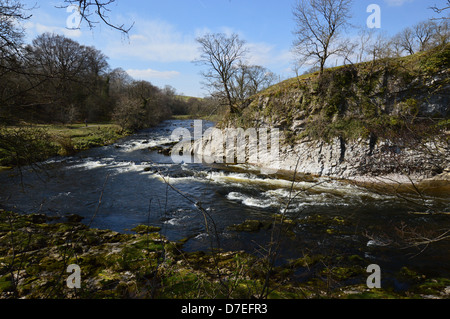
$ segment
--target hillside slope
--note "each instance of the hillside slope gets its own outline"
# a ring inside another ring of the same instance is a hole
[[[281,157],[277,162],[260,156],[258,163],[249,163],[268,168],[288,170],[308,174],[341,178],[354,178],[372,176],[393,176],[398,179],[402,176],[420,178],[428,178],[449,172],[450,84],[450,44],[430,51],[406,57],[380,60],[353,65],[348,65],[326,70],[321,78],[316,74],[306,75],[279,83],[249,99],[241,107],[241,115],[230,115],[219,124],[221,129],[233,127],[247,128],[276,127],[282,132]],[[211,138],[203,138],[204,149],[215,149],[207,145],[215,141]],[[193,146],[198,154],[200,148]]]
[[[265,125],[274,125],[299,138],[306,136],[325,140],[337,136],[352,139],[366,136],[372,132],[383,137],[388,137],[387,132],[397,136],[406,125],[424,124],[424,120],[441,120],[449,118],[450,90],[450,45],[427,52],[401,58],[380,60],[354,65],[348,65],[326,70],[321,79],[316,73],[284,81],[249,99],[242,107],[242,115],[230,120],[236,124],[246,127]],[[383,133],[376,130],[381,128],[390,130]]]

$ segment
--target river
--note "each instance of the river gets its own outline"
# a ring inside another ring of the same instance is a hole
[[[381,266],[385,274],[394,273],[406,266],[422,273],[450,277],[450,246],[448,240],[425,246],[407,248],[398,244],[401,235],[408,236],[412,230],[428,238],[450,229],[450,215],[409,214],[413,212],[424,212],[412,203],[421,200],[437,211],[450,212],[450,197],[446,194],[427,195],[421,198],[413,194],[404,194],[400,197],[393,193],[385,193],[330,179],[298,176],[292,192],[290,178],[282,175],[264,176],[256,168],[243,165],[227,166],[195,164],[174,164],[169,156],[162,155],[151,147],[169,143],[172,130],[182,127],[192,129],[193,121],[171,120],[121,140],[113,145],[88,150],[71,157],[54,158],[40,164],[42,172],[23,167],[21,175],[17,170],[0,172],[0,207],[22,213],[41,213],[60,216],[76,214],[84,217],[84,222],[96,228],[125,232],[142,223],[161,227],[161,232],[170,240],[186,240],[184,247],[185,251],[208,250],[213,236],[219,240],[221,249],[242,250],[257,254],[262,252],[271,238],[271,229],[248,232],[230,230],[230,226],[253,220],[271,221],[275,214],[286,214],[286,218],[298,221],[282,239],[279,262],[301,257],[305,254],[342,255],[357,255]],[[205,213],[216,226],[216,233],[207,234],[205,226]],[[297,195],[287,207],[286,205],[293,193]],[[214,125],[209,122],[203,122],[205,129]],[[394,286],[401,289],[401,283],[394,282]],[[203,208],[203,212],[196,207],[195,203]]]

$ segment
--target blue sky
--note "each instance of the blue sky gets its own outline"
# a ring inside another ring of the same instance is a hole
[[[63,0],[49,0],[39,1],[25,0],[29,6],[38,6],[32,12],[33,16],[26,24],[28,42],[41,33],[52,32],[65,35],[85,45],[91,45],[102,51],[108,57],[111,68],[121,67],[136,79],[144,79],[160,87],[171,85],[180,93],[190,96],[204,96],[208,93],[201,84],[201,67],[191,62],[200,54],[195,38],[209,32],[238,33],[242,39],[246,41],[249,49],[248,62],[266,67],[278,75],[281,80],[296,76],[292,69],[295,56],[291,53],[295,24],[292,13],[296,0],[145,0],[118,0],[110,6],[109,18],[114,24],[134,25],[127,39],[120,32],[100,24],[91,31],[86,24],[82,24],[80,30],[67,30],[67,21],[71,13],[55,7],[63,5]],[[381,29],[376,31],[393,35],[405,27],[437,15],[427,7],[435,4],[442,5],[447,0],[354,0],[352,24],[363,28],[370,13],[365,12],[369,4],[378,4],[381,8]]]

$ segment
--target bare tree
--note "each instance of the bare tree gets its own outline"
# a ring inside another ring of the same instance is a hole
[[[439,7],[436,5],[435,5],[429,8],[431,9],[437,13],[440,14],[446,10],[449,10],[450,8],[450,0],[447,0],[447,2],[444,6],[440,7]],[[449,20],[450,18],[450,17],[442,17],[439,19]]]
[[[122,94],[129,85],[133,82],[133,78],[124,70],[121,68],[116,68],[110,72],[108,76],[109,78],[109,85],[112,92],[112,94]]]
[[[448,43],[450,36],[449,20],[436,21],[432,20],[426,20],[428,21],[423,21],[416,24],[411,27],[406,28],[401,31],[391,39],[391,47],[400,55],[404,52],[410,55],[428,50],[434,47]]]
[[[237,67],[237,69],[234,75],[231,83],[232,93],[233,98],[237,101],[241,101],[241,102],[255,94],[267,88],[275,82],[276,76],[268,69],[261,66],[255,65],[248,65],[241,63]]]
[[[414,35],[417,40],[418,44],[418,47],[419,51],[424,51],[429,49],[430,47],[433,36],[435,34],[436,24],[435,22],[431,21],[423,21],[414,25],[413,28]]]
[[[412,28],[408,27],[399,32],[395,37],[394,37],[400,48],[401,48],[409,54],[411,55],[415,53],[417,45],[416,47],[414,32]]]
[[[433,45],[436,46],[445,45],[450,42],[450,19],[444,19],[437,23],[434,30],[433,39]]]
[[[373,63],[376,60],[381,59],[388,58],[392,56],[392,52],[390,42],[391,40],[383,33],[381,33],[377,35],[377,36],[368,47],[367,52],[371,55]]]
[[[0,0],[0,54],[1,54],[0,58],[4,59],[6,55],[12,54],[17,52],[22,44],[22,39],[24,34],[24,30],[16,23],[18,22],[26,20],[32,16],[24,13],[25,8],[24,5],[17,1],[9,0]]]
[[[35,88],[29,98],[29,106],[39,104],[44,109],[48,109],[47,118],[50,113],[53,119],[64,123],[69,122],[80,116],[86,119],[93,110],[89,110],[90,103],[87,103],[87,97],[92,98],[100,94],[105,81],[101,76],[106,74],[108,68],[107,57],[94,48],[81,45],[75,41],[60,35],[45,33],[33,40],[31,45],[26,46],[25,63],[26,71],[29,72],[28,81],[39,84],[45,81],[45,85],[40,85]],[[97,104],[93,100],[92,104]],[[78,116],[71,116],[77,114]]]
[[[11,120],[11,115],[15,113],[13,102],[17,102],[30,87],[27,82],[22,76],[25,72],[23,67],[22,58],[23,37],[25,33],[24,29],[20,24],[28,19],[32,16],[27,13],[31,8],[27,8],[20,2],[16,0],[0,0],[0,123],[5,123]]]
[[[91,16],[96,16],[104,23],[108,26],[120,31],[127,35],[134,25],[134,23],[129,27],[125,27],[125,25],[121,25],[110,22],[108,15],[110,11],[109,6],[115,2],[115,0],[64,0],[64,2],[68,4],[59,8],[66,8],[72,5],[78,6],[79,10],[82,20],[86,21],[90,29],[94,28],[94,26],[100,22]]]
[[[339,55],[343,58],[343,62],[345,66],[347,63],[354,64],[355,58],[357,62],[360,58],[360,56],[359,55],[355,57],[355,53],[361,45],[355,41],[346,41],[345,45],[342,47],[342,51]]]
[[[389,46],[392,52],[393,57],[400,57],[404,55],[405,51],[399,40],[399,36],[395,36],[391,38],[389,42]]]
[[[359,62],[363,62],[365,58],[364,58],[367,52],[367,50],[370,44],[373,39],[374,33],[373,29],[363,28],[359,31],[358,36],[359,34],[358,48],[359,48],[357,61]]]
[[[134,81],[129,84],[124,84],[123,92],[115,95],[117,100],[114,107],[113,120],[124,129],[129,130],[137,130],[153,126],[165,119],[171,116],[171,101],[176,99],[173,93],[169,93],[167,88],[162,90],[146,81]]]
[[[108,68],[107,59],[101,52],[92,47],[87,47],[82,45],[75,41],[60,35],[48,33],[44,33],[32,41],[32,45],[27,46],[28,56],[36,70],[41,73],[47,75],[63,80],[73,80],[81,76],[85,77],[91,75],[98,76]]]
[[[238,37],[237,33],[230,36],[220,33],[217,34],[207,34],[203,37],[197,38],[197,42],[201,45],[201,56],[196,62],[205,65],[209,67],[208,71],[201,73],[207,82],[207,86],[212,89],[220,99],[224,100],[231,113],[236,113],[237,111],[232,93],[232,81],[237,69],[235,66],[243,59],[246,53],[244,46],[245,42]]]
[[[25,13],[33,8],[27,8],[17,0],[0,0],[0,78],[6,72],[16,72],[21,73],[24,71],[20,69],[20,61],[22,53],[23,39],[25,31],[21,23],[31,18],[31,15]]]
[[[343,44],[338,41],[340,33],[349,25],[349,20],[351,16],[350,9],[353,0],[299,0],[293,11],[297,27],[294,33],[297,37],[294,43],[295,49],[302,62],[305,63],[311,60],[320,65],[320,75],[322,75],[328,58],[333,55],[340,53],[343,49]]]
[[[261,66],[250,66],[247,70],[248,78],[249,96],[253,95],[267,88],[273,84],[276,80],[276,75],[268,69]]]

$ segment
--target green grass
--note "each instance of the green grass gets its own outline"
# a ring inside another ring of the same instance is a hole
[[[13,126],[4,127],[0,133],[4,142],[0,144],[0,170],[8,169],[9,167],[18,165],[18,157],[25,162],[20,164],[33,164],[29,162],[39,161],[49,157],[60,155],[65,156],[72,155],[80,151],[102,146],[109,145],[130,134],[130,132],[124,131],[117,125],[108,123],[94,123],[87,126],[83,124],[58,125],[48,124]],[[24,146],[31,142],[35,145],[34,153],[43,155],[35,158],[30,158],[27,154],[23,154]]]
[[[124,132],[118,125],[112,124],[93,124],[88,126],[78,125],[72,125],[64,128],[58,127],[49,127],[48,129],[50,134],[56,136],[56,138],[61,137],[70,139],[74,146],[76,151],[88,149],[94,147],[102,146],[111,144],[115,142],[119,139],[126,136],[131,132]]]
[[[177,99],[178,98],[183,101],[187,101],[186,102],[190,100],[191,99],[203,100],[201,99],[203,98],[189,96],[179,95],[177,95]]]
[[[73,150],[76,151],[85,150],[93,147],[97,147],[111,144],[128,134],[127,132],[123,132],[119,126],[114,124],[89,124],[87,127],[83,124],[75,124],[73,125],[64,126],[52,125],[43,125],[42,128],[46,129],[49,134],[53,137],[55,142],[61,146],[64,153],[67,141],[69,143],[69,147],[73,146]]]
[[[267,260],[242,252],[218,252],[214,255],[202,251],[186,252],[181,243],[170,242],[161,234],[157,233],[153,236],[135,233],[121,234],[106,230],[93,229],[79,222],[65,221],[58,217],[48,217],[44,215],[25,215],[0,210],[0,298],[60,299],[71,298],[107,299],[152,298],[212,299],[216,298],[249,299],[261,294],[267,275]],[[275,267],[270,271],[268,299],[328,298],[353,299],[423,298],[430,295],[439,298],[448,298],[447,288],[450,284],[450,279],[446,278],[425,276],[416,270],[403,267],[395,277],[399,282],[411,284],[411,288],[406,292],[396,292],[390,287],[369,290],[365,284],[367,274],[365,268],[370,261],[359,255],[341,255],[333,257],[311,253],[282,266]],[[82,270],[82,289],[75,294],[65,284],[67,264],[78,264]],[[314,223],[346,223],[340,216],[329,219],[319,216],[314,218]],[[297,270],[307,271],[312,275],[308,281],[298,282],[292,277]],[[20,274],[21,279],[16,283],[11,278]],[[137,225],[137,230],[147,229],[145,225]]]
[[[56,135],[64,136],[72,138],[81,138],[94,135],[98,135],[99,131],[104,132],[113,130],[120,131],[120,127],[115,124],[99,124],[96,123],[92,124],[88,124],[87,126],[84,124],[57,125],[49,124],[34,125],[35,127],[45,129],[47,130],[49,134]]]

